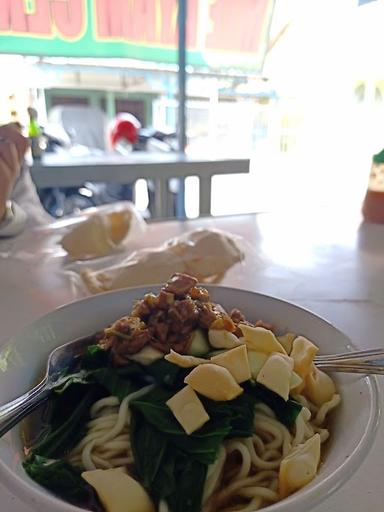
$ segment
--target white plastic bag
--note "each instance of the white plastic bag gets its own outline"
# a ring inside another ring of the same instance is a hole
[[[199,229],[169,240],[160,247],[137,250],[119,264],[97,270],[86,268],[80,271],[80,275],[89,292],[95,293],[122,288],[148,284],[164,283],[174,272],[181,272],[189,274],[197,278],[201,282],[219,282],[223,277],[228,269],[244,259],[244,253],[241,247],[241,239],[228,232],[212,229]]]
[[[0,246],[0,257],[12,258],[20,260],[36,260],[40,263],[46,258],[57,258],[63,260],[63,266],[76,261],[87,260],[125,252],[129,250],[131,243],[138,237],[145,232],[147,226],[145,221],[132,203],[128,201],[122,201],[83,210],[77,214],[69,216],[49,224],[27,230],[16,238],[7,240]],[[63,246],[63,239],[68,242],[64,244],[72,253],[72,258]],[[116,233],[122,235],[116,238]]]

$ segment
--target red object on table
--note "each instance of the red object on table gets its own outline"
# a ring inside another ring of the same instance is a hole
[[[377,223],[384,223],[384,149],[381,152],[373,156],[372,163],[367,192],[363,203],[362,212],[364,220],[368,222]]]
[[[110,137],[112,146],[115,147],[118,142],[121,141],[127,142],[131,144],[137,143],[139,130],[141,126],[140,122],[133,115],[129,114],[123,114],[120,116],[118,116],[116,121],[111,131]]]

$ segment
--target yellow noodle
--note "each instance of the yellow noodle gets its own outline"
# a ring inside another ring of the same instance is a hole
[[[318,433],[320,435],[320,439],[321,443],[323,443],[327,441],[330,435],[329,431],[325,428],[321,428],[314,425],[313,428],[314,433]]]
[[[260,412],[264,414],[264,415],[272,418],[276,418],[276,416],[272,409],[268,406],[265,404],[261,402],[258,402],[255,406],[255,413]]]
[[[327,415],[330,411],[339,405],[339,404],[341,400],[340,395],[336,394],[334,394],[331,400],[327,402],[324,403],[319,409],[314,420],[315,425],[317,426],[321,426],[324,422]]]
[[[253,438],[248,438],[244,441],[250,453],[252,463],[256,468],[261,469],[276,469],[278,468],[280,464],[280,460],[272,461],[267,461],[265,460],[256,453],[253,442]]]
[[[286,427],[277,420],[272,410],[264,404],[257,404],[255,408],[255,434],[250,438],[230,440],[224,443],[227,456],[235,450],[240,454],[241,459],[237,472],[231,479],[229,484],[214,492],[203,511],[204,512],[253,512],[266,505],[279,500],[278,487],[279,487],[278,472],[282,459],[296,446],[311,438],[315,433],[319,433],[322,444],[329,438],[329,432],[325,424],[328,413],[341,402],[338,394],[319,408],[302,395],[295,395],[295,399],[303,406],[296,420],[292,435]],[[235,504],[245,499],[250,501],[245,504]],[[220,461],[220,465],[225,467],[225,462]],[[228,506],[228,502],[236,503]]]
[[[266,449],[263,455],[263,459],[266,461],[274,461],[279,460],[280,463],[281,457],[281,452],[276,449],[268,449],[267,451]]]
[[[87,470],[102,469],[106,469],[129,464],[133,462],[133,457],[131,452],[129,434],[129,425],[130,421],[129,402],[134,399],[146,393],[153,388],[153,385],[149,385],[127,396],[120,403],[117,397],[110,396],[102,399],[93,404],[90,413],[92,419],[87,424],[88,431],[86,435],[72,451],[69,456],[69,460],[72,464]]]
[[[295,426],[295,435],[292,442],[293,447],[304,442],[308,439],[314,435],[314,430],[309,422],[311,418],[311,413],[309,409],[305,405],[300,412],[296,419]]]
[[[163,500],[162,499],[159,503],[159,507],[158,512],[169,512],[169,509],[165,501]]]
[[[297,417],[295,423],[295,437],[294,437],[291,445],[296,446],[304,441],[305,433],[305,421],[302,415],[302,411],[305,409],[302,409],[302,410]]]
[[[258,496],[268,501],[278,501],[279,497],[277,493],[265,487],[263,487],[257,486],[253,487],[249,486],[251,487],[245,487],[241,489],[240,488],[239,494],[242,496],[252,498]]]
[[[242,479],[249,473],[251,466],[251,458],[250,453],[246,446],[241,440],[236,440],[238,441],[233,441],[229,442],[226,446],[226,450],[228,454],[232,453],[234,451],[240,452],[242,459],[242,461],[239,472],[235,475],[234,480]]]
[[[100,410],[107,406],[118,406],[119,402],[118,398],[114,396],[111,396],[106,398],[98,400],[91,408],[90,412],[90,416],[93,418],[97,415]]]
[[[261,497],[254,497],[250,503],[245,507],[238,507],[234,509],[227,509],[223,512],[234,512],[232,511],[241,512],[252,512],[256,511],[260,508],[262,507],[263,501]]]
[[[260,415],[256,417],[254,424],[255,424],[256,432],[261,431],[267,432],[276,438],[274,440],[266,444],[268,448],[275,448],[282,445],[283,449],[283,454],[284,458],[291,450],[291,435],[287,428],[281,423],[277,420],[267,417],[261,417]]]
[[[255,474],[257,475],[249,476],[241,480],[238,480],[230,484],[222,491],[221,491],[219,495],[221,500],[223,499],[227,499],[244,487],[251,486],[260,482],[264,480],[261,474]],[[274,473],[273,476],[275,479],[278,473]]]
[[[258,435],[254,434],[252,437],[254,447],[256,451],[259,455],[262,455],[264,453],[265,449],[264,443],[260,437]]]
[[[208,467],[206,480],[203,493],[203,512],[253,512],[269,504],[279,500],[279,469],[281,462],[290,452],[292,448],[304,442],[316,433],[320,434],[321,442],[325,442],[330,435],[326,426],[327,414],[340,403],[340,395],[334,395],[330,401],[318,407],[301,394],[293,396],[303,407],[298,416],[291,433],[276,417],[273,411],[265,404],[259,403],[255,406],[254,433],[251,437],[225,441],[220,448],[215,462]],[[91,409],[91,418],[87,425],[87,434],[72,451],[69,458],[71,463],[85,469],[105,469],[134,464],[129,435],[130,418],[129,401],[148,392],[152,385],[125,397],[121,404],[116,397],[107,397],[95,403]],[[159,505],[159,512],[169,512],[169,507],[163,500]],[[238,453],[238,459],[229,458],[234,451]],[[226,464],[228,460],[229,464],[226,477]],[[237,468],[232,469],[235,459]]]
[[[207,476],[204,488],[203,497],[203,504],[207,501],[212,494],[216,488],[219,482],[227,455],[227,453],[224,447],[220,446],[217,458],[215,462],[208,467]]]

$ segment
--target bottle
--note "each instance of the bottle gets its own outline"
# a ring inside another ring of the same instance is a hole
[[[373,156],[367,191],[363,202],[362,213],[365,221],[375,223],[384,223],[384,148],[382,151],[374,155]]]
[[[40,160],[42,155],[42,151],[41,138],[42,132],[38,122],[37,116],[37,112],[34,108],[30,107],[28,109],[28,114],[30,119],[29,122],[28,132],[31,143],[31,148],[32,156],[34,160]]]

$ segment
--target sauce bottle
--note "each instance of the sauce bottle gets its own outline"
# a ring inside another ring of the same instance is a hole
[[[31,146],[32,156],[34,160],[40,160],[42,155],[41,134],[42,134],[41,129],[38,122],[37,116],[37,112],[34,108],[30,107],[28,109],[29,118],[30,118],[28,130],[29,137],[31,142]]]
[[[384,149],[373,156],[367,191],[363,203],[362,212],[364,220],[368,222],[379,223],[384,223]]]

